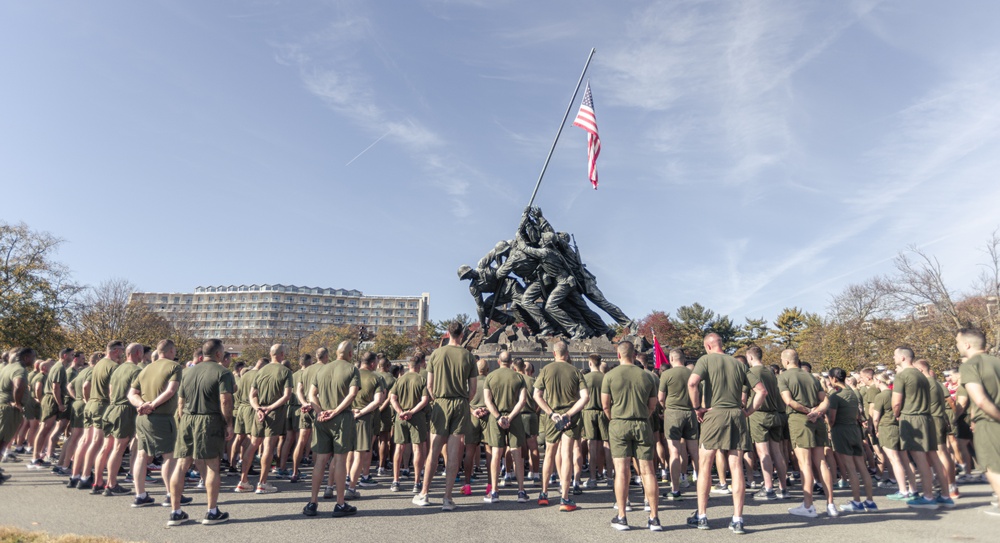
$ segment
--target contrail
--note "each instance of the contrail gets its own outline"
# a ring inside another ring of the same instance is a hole
[[[376,144],[393,131],[391,129],[385,133],[348,162],[345,165],[345,167],[350,165],[352,163],[358,158],[373,147]]]

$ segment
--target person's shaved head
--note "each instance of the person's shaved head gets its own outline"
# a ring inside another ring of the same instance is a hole
[[[553,354],[555,358],[561,360],[565,360],[568,356],[568,346],[565,342],[561,341],[557,341],[553,347]]]
[[[924,359],[919,359],[914,361],[912,365],[922,373],[926,375],[930,374],[931,370],[930,366],[928,361]]]
[[[718,352],[722,351],[723,344],[721,336],[715,332],[711,332],[704,337],[704,346],[706,351],[713,352]]]
[[[338,358],[345,359],[353,354],[353,350],[354,348],[353,343],[349,340],[345,340],[338,345],[336,353]]]
[[[489,369],[489,363],[484,359],[480,359],[476,362],[477,364],[477,369],[480,376],[488,375]]]
[[[682,366],[685,358],[684,351],[678,348],[674,348],[676,349],[671,349],[668,355],[671,366],[674,367]]]
[[[498,364],[503,367],[509,367],[512,359],[511,355],[509,351],[502,351],[498,356]]]
[[[787,367],[800,367],[801,363],[797,351],[794,349],[784,349],[781,354],[781,360],[783,364]]]
[[[633,360],[635,356],[635,348],[633,343],[629,341],[623,341],[618,344],[617,349],[617,353],[620,359],[627,360]]]

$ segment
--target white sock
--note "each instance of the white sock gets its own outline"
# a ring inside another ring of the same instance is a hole
[[[743,518],[741,517],[733,516],[732,519],[733,522],[743,522]]]

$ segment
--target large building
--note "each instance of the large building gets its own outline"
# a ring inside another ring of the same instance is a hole
[[[317,330],[330,326],[364,326],[367,331],[376,333],[385,328],[401,333],[419,329],[428,319],[429,293],[418,296],[367,296],[356,290],[293,286],[275,284],[198,287],[189,293],[169,293],[137,292],[132,294],[130,301],[138,301],[176,325],[185,328],[197,337],[240,338],[302,338]]]

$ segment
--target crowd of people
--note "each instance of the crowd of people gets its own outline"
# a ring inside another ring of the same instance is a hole
[[[147,488],[163,483],[170,527],[187,523],[185,484],[206,488],[207,510],[201,524],[218,524],[230,519],[218,506],[222,476],[240,477],[233,491],[267,494],[279,491],[268,479],[310,480],[310,498],[301,513],[316,517],[320,495],[335,501],[332,517],[353,516],[362,489],[388,483],[390,492],[404,492],[403,481],[411,479],[414,506],[439,505],[444,512],[456,509],[455,493],[469,496],[485,455],[486,504],[499,503],[502,489],[519,503],[556,504],[562,513],[578,510],[574,496],[606,486],[614,488],[614,529],[629,530],[630,490],[642,490],[646,529],[660,532],[659,502],[682,500],[693,483],[698,507],[685,524],[707,530],[709,496],[732,496],[733,513],[729,529],[744,534],[744,500],[790,500],[790,486],[801,485],[803,501],[787,510],[793,516],[818,517],[814,495],[826,501],[825,515],[878,512],[874,487],[896,490],[886,497],[922,509],[952,508],[960,497],[959,485],[985,478],[995,492],[987,514],[1000,517],[995,496],[1000,487],[1000,359],[987,353],[985,336],[979,330],[963,329],[955,337],[963,362],[940,377],[907,346],[896,348],[892,366],[865,367],[853,373],[837,367],[818,374],[791,349],[780,352],[780,364],[764,365],[762,349],[752,346],[741,356],[727,355],[719,335],[704,336],[705,355],[691,363],[680,349],[670,350],[667,363],[656,365],[627,341],[619,342],[614,362],[591,354],[582,370],[573,365],[566,342],[558,341],[536,375],[533,364],[501,351],[493,367],[460,345],[465,329],[458,321],[448,327],[448,343],[426,356],[417,352],[402,367],[373,352],[356,353],[351,341],[299,357],[297,368],[286,359],[286,346],[277,343],[255,364],[233,363],[221,340],[209,339],[188,363],[179,362],[173,341],[163,340],[154,348],[112,341],[104,353],[85,354],[64,348],[55,360],[40,360],[32,347],[5,351],[0,369],[0,452],[6,462],[22,460],[30,470],[48,470],[67,479],[68,488],[106,496],[133,495],[132,508],[156,504]],[[850,499],[837,505],[834,490],[850,489]],[[12,476],[0,469],[0,485]]]

